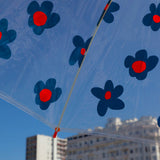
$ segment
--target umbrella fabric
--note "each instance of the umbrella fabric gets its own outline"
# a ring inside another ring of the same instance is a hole
[[[53,128],[58,125],[66,101],[76,74],[80,66],[91,41],[94,31],[99,22],[107,2],[104,0],[99,1],[95,0],[73,0],[35,1],[5,0],[0,6],[1,13],[0,22],[0,97],[5,100],[42,121]],[[160,54],[159,50],[160,16],[160,4],[156,1],[147,0],[143,1],[136,0],[133,2],[126,0],[118,0],[111,3],[85,59],[71,96],[66,110],[64,114],[60,128],[79,131],[105,125],[107,118],[112,117],[119,117],[123,120],[146,115],[150,115],[155,117],[159,116],[158,109],[160,100],[159,93],[160,82],[159,70],[159,60]]]

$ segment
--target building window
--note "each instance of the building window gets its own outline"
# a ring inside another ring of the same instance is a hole
[[[131,155],[133,152],[132,148],[130,151]]]
[[[116,156],[119,156],[119,151],[117,151],[116,154]]]
[[[114,153],[112,151],[111,153],[111,157],[114,157]]]
[[[151,157],[154,159],[152,160],[157,160],[157,157],[155,156]]]
[[[105,158],[106,157],[105,153],[102,153],[102,157]]]
[[[127,154],[127,150],[124,150],[124,154]]]
[[[154,146],[152,146],[152,152],[155,152],[156,151],[156,147]]]

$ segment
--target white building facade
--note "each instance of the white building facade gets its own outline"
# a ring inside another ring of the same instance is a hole
[[[157,125],[157,119],[150,117],[142,117],[139,119],[127,120],[122,122],[119,118],[115,118],[109,119],[107,123],[105,127],[106,128],[98,127],[94,130],[102,133],[108,133],[104,136],[100,136],[81,134],[73,136],[68,138],[67,152],[67,156],[66,160],[160,160],[160,130]],[[120,138],[113,138],[112,134],[113,135],[118,135]]]
[[[65,139],[61,139],[57,137],[58,138],[53,139],[52,137],[43,135],[35,135],[37,136],[29,137],[27,138],[26,145],[26,160],[65,160],[66,158],[67,140]]]

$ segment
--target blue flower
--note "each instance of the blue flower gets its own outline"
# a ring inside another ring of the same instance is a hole
[[[159,60],[157,56],[151,56],[147,58],[147,51],[145,50],[140,50],[136,52],[135,57],[135,58],[132,56],[127,56],[125,60],[124,64],[126,68],[129,68],[129,73],[131,77],[135,77],[139,80],[144,80],[147,76],[148,72],[155,68]]]
[[[7,44],[13,42],[16,38],[16,31],[14,30],[8,30],[7,32],[8,27],[8,23],[7,19],[4,19],[0,20],[0,58],[9,59],[11,56],[11,51]]]
[[[151,28],[153,31],[157,31],[160,27],[160,3],[156,9],[156,6],[153,2],[150,6],[150,11],[152,12],[144,16],[143,20],[143,24],[146,26],[151,26]]]
[[[62,93],[62,92],[61,88],[55,88],[56,84],[56,80],[51,78],[46,81],[46,84],[43,83],[43,81],[38,81],[35,86],[34,89],[34,93],[36,93],[37,94],[35,100],[36,104],[39,105],[42,110],[46,110],[49,106],[51,102],[52,103],[58,100],[60,96]]]
[[[106,23],[112,23],[114,21],[114,17],[112,13],[113,12],[115,12],[119,10],[120,8],[119,4],[114,2],[112,2],[107,11],[103,19]],[[107,5],[104,10],[104,12],[106,8],[107,10]]]
[[[157,122],[157,123],[160,128],[160,117],[158,117]]]
[[[92,94],[98,98],[100,99],[100,100],[97,107],[97,111],[100,116],[104,116],[106,113],[108,109],[109,108],[115,110],[119,110],[124,108],[125,106],[122,100],[118,99],[118,97],[122,95],[123,91],[123,87],[120,85],[119,85],[114,88],[113,84],[111,80],[108,80],[105,85],[103,89],[96,87],[91,89]]]
[[[70,57],[69,62],[70,65],[74,65],[78,60],[79,68],[81,64],[84,57],[85,53],[87,50],[89,45],[92,38],[93,37],[89,38],[85,43],[82,37],[77,35],[78,36],[74,36],[73,41],[74,46],[76,47],[73,51]]]
[[[53,3],[49,1],[45,1],[41,4],[41,8],[39,5],[36,1],[32,1],[29,5],[27,11],[29,15],[30,13],[29,21],[28,19],[28,24],[32,29],[33,27],[33,32],[38,35],[41,35],[43,32],[45,28],[51,28],[57,25],[57,24],[60,20],[60,16],[56,13],[52,13],[51,15],[51,12],[53,8]]]

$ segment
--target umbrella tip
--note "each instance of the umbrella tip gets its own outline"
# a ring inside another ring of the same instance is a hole
[[[58,126],[57,128],[56,126],[55,131],[53,135],[53,138],[56,138],[57,137],[57,133],[60,132],[60,128]]]

